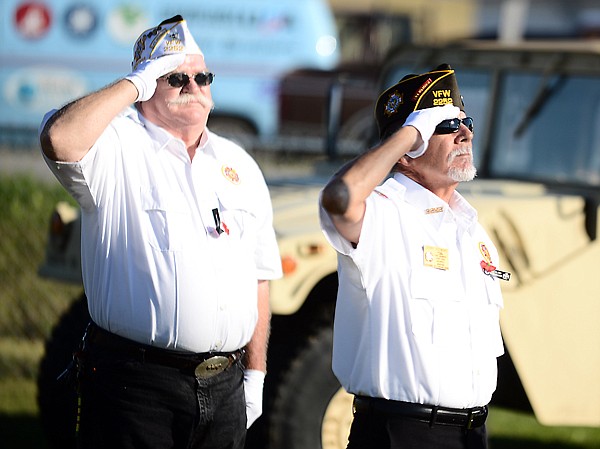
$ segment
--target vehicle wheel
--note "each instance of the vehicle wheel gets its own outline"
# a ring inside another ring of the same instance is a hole
[[[351,116],[346,121],[341,127],[339,131],[339,140],[343,142],[347,142],[351,144],[357,145],[360,151],[376,143],[377,130],[372,119],[372,108],[370,107],[358,111]]]
[[[49,442],[50,447],[57,449],[66,449],[75,448],[75,431],[77,396],[74,387],[57,381],[57,377],[64,371],[72,359],[72,354],[77,348],[90,319],[85,294],[76,299],[54,328],[50,337],[45,346],[45,353],[40,363],[38,379],[38,404],[41,423]]]
[[[352,397],[342,389],[331,368],[332,340],[332,329],[328,327],[320,330],[308,340],[308,344],[291,364],[289,371],[283,376],[273,405],[269,437],[271,449],[303,449],[308,448],[341,449],[346,447],[349,429],[352,418]]]
[[[209,129],[217,134],[227,138],[238,144],[247,151],[251,151],[256,147],[257,135],[256,131],[251,124],[243,120],[231,117],[212,116],[209,118],[208,125]]]

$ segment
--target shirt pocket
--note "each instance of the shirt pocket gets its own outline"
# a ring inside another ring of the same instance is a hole
[[[229,239],[249,239],[254,240],[258,232],[258,219],[251,209],[251,200],[243,195],[238,197],[219,193],[219,200],[220,210],[219,212],[221,224]]]
[[[456,344],[458,339],[463,341],[469,336],[464,334],[469,330],[468,315],[465,310],[466,304],[462,285],[453,274],[447,271],[426,267],[421,267],[411,272],[409,305],[412,332],[416,340],[424,343],[444,346]]]
[[[185,248],[186,238],[190,237],[193,230],[191,216],[190,212],[185,200],[182,196],[176,195],[156,189],[142,192],[141,201],[145,217],[143,229],[150,247],[160,251],[180,251]]]
[[[257,280],[258,276],[255,260],[255,255],[257,248],[256,217],[246,208],[248,203],[236,198],[225,197],[219,193],[219,219],[222,232],[212,242],[218,250],[213,253],[214,263],[227,274],[224,280],[229,296],[240,298],[248,298],[249,292],[256,291]],[[232,283],[227,280],[233,278],[237,280]]]

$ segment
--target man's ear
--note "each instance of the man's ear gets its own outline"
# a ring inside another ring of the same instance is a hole
[[[404,167],[410,167],[413,159],[407,156],[408,155],[403,155],[398,161],[397,163]]]

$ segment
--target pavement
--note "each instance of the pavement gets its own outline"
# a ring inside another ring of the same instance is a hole
[[[39,149],[21,149],[17,150],[7,149],[0,149],[0,176],[29,175],[35,179],[50,182],[57,182],[45,163]]]

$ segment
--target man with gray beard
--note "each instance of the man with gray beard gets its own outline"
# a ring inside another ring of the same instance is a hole
[[[213,106],[210,89],[214,77],[207,67],[204,56],[181,16],[176,16],[142,33],[134,47],[132,72],[124,78],[46,115],[39,138],[47,165],[82,208],[82,275],[92,321],[76,359],[80,410],[78,432],[79,448],[243,448],[247,429],[261,414],[270,318],[268,281],[281,276],[281,264],[273,226],[270,196],[262,174],[254,160],[239,146],[209,131],[206,124]]]
[[[339,286],[334,325],[333,370],[343,387],[354,396],[354,418],[349,438],[348,449],[424,449],[483,449],[487,447],[485,424],[488,404],[496,387],[498,358],[504,351],[499,325],[499,312],[503,304],[499,283],[508,276],[498,269],[498,253],[490,238],[477,221],[477,213],[456,190],[459,183],[472,180],[476,174],[472,154],[474,123],[466,114],[453,69],[446,64],[426,73],[407,76],[381,94],[376,104],[375,113],[382,142],[346,165],[334,175],[321,192],[320,205],[321,226],[327,239],[338,253]]]

